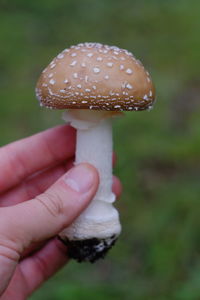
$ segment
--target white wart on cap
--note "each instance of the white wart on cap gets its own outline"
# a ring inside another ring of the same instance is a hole
[[[86,109],[116,111],[143,110],[151,108],[153,104],[155,96],[155,90],[151,79],[148,72],[144,68],[142,64],[128,51],[114,46],[103,45],[98,43],[83,43],[64,50],[56,57],[53,60],[42,73],[38,81],[36,89],[36,95],[42,105],[50,108],[61,109]]]

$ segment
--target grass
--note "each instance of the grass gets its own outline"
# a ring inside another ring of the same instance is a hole
[[[123,231],[119,241],[104,261],[91,265],[71,262],[29,299],[94,299],[183,300],[193,300],[200,299],[200,254],[200,232],[199,203],[200,187],[199,183],[200,171],[200,128],[199,115],[200,109],[199,60],[200,44],[199,33],[200,23],[199,18],[200,2],[195,0],[187,1],[138,0],[134,1],[102,0],[69,1],[53,0],[40,2],[36,1],[14,0],[12,4],[2,0],[0,4],[0,33],[1,37],[0,58],[0,111],[1,145],[45,129],[60,123],[60,113],[39,108],[34,93],[35,83],[41,71],[56,54],[64,48],[79,42],[94,41],[116,45],[128,49],[141,59],[152,75],[157,89],[157,103],[151,112],[126,113],[124,117],[116,121],[114,127],[115,150],[118,156],[118,162],[115,172],[122,180],[124,187],[123,197],[117,204],[121,212]]]

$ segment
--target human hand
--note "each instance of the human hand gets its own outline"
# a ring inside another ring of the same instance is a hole
[[[9,299],[25,299],[46,280],[68,261],[66,248],[55,236],[72,222],[82,211],[89,203],[96,191],[98,184],[98,175],[95,169],[86,163],[72,168],[75,145],[75,132],[70,126],[60,126],[16,142],[0,148],[0,262],[0,295],[2,300]],[[121,186],[119,180],[114,177],[113,186],[114,193],[118,196],[121,191]]]

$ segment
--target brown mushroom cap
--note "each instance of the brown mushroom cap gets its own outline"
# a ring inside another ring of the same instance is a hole
[[[63,51],[56,57],[53,60],[42,73],[38,81],[36,88],[36,95],[42,106],[58,109],[86,109],[114,111],[133,110],[144,110],[152,107],[155,95],[155,90],[149,74],[144,68],[142,64],[128,51],[114,46],[103,45],[98,43],[86,43],[79,44]]]

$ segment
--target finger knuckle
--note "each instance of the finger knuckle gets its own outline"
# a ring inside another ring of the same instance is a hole
[[[0,236],[0,256],[1,258],[5,258],[15,262],[19,260],[20,256],[20,250],[17,248],[19,248],[16,243],[6,238]]]
[[[63,202],[61,198],[58,194],[53,194],[53,195],[47,192],[44,193],[36,197],[36,200],[40,202],[42,205],[48,212],[51,216],[56,217],[62,214],[63,214],[64,209]]]
[[[40,276],[40,278],[41,282],[45,281],[48,277],[48,266],[46,261],[45,258],[41,257],[40,255],[36,255],[34,258],[34,260],[35,266],[37,270],[38,276]]]

